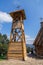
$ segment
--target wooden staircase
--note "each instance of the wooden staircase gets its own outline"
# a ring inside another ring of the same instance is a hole
[[[23,56],[22,47],[21,43],[10,43],[10,45],[9,49],[8,54],[7,54],[9,59],[15,58],[13,59],[19,59],[23,60]]]

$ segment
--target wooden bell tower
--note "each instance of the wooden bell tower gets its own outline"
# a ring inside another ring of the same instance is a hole
[[[25,40],[24,27],[23,20],[26,19],[25,13],[24,10],[17,10],[19,11],[11,12],[10,14],[13,19],[11,32],[10,39],[10,43],[9,44],[7,57],[9,59],[17,59],[26,60],[26,44]]]

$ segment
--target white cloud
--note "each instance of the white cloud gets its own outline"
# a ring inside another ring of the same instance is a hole
[[[29,36],[30,35],[25,35],[26,43],[27,44],[33,44],[34,40],[35,39]]]
[[[6,33],[7,35],[7,37],[10,41],[10,33]]]
[[[0,22],[0,31],[1,31],[3,26],[2,25]]]
[[[0,11],[0,22],[11,22],[12,20],[11,16],[5,12]]]

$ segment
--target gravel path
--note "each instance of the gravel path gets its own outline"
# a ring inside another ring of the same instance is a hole
[[[8,60],[4,60],[0,61],[0,65],[43,65],[43,59],[37,59],[30,57],[28,57],[26,61],[16,60],[11,60],[13,59]]]

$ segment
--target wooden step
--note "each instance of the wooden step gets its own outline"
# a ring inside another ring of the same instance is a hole
[[[22,57],[15,57],[17,58],[9,56],[8,59],[20,60],[24,60],[23,59]]]
[[[18,45],[16,46],[19,46],[23,44],[19,42],[13,42],[11,43],[10,44],[10,45],[14,46]]]
[[[8,57],[9,55],[12,56],[22,56],[22,54],[20,54],[8,53]]]
[[[22,61],[23,55],[21,54],[10,54],[9,52],[8,57],[8,59],[21,59]]]
[[[17,54],[22,53],[22,50],[11,50],[7,52],[9,53],[13,53]]]
[[[22,50],[22,47],[20,46],[15,46],[13,47],[9,47],[9,50],[13,49],[16,50]]]
[[[16,57],[14,58],[19,57],[17,58],[24,57],[22,56],[24,55],[20,54],[8,53],[8,57]]]

